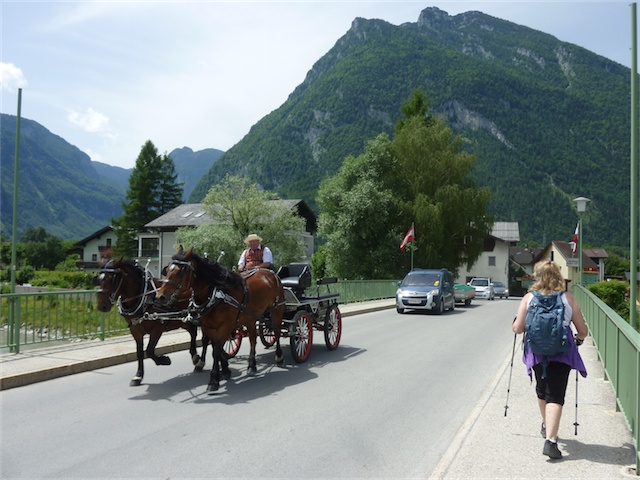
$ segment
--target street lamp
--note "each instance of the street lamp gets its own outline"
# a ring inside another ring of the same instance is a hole
[[[582,232],[583,228],[582,221],[583,214],[586,210],[587,203],[591,201],[590,199],[583,197],[577,197],[572,201],[576,202],[578,214],[579,214],[579,220],[578,251],[579,269],[578,284],[583,286],[583,271],[582,248]]]

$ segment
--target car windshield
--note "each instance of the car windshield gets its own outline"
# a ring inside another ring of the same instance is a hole
[[[409,275],[405,278],[403,282],[403,286],[439,286],[440,280],[440,275],[436,273],[414,273]]]
[[[494,286],[499,287],[504,287],[504,284],[501,282],[493,282]]]
[[[488,280],[484,279],[474,279],[471,283],[472,285],[477,286],[488,286]]]

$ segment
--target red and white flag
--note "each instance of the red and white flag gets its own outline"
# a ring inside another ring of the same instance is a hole
[[[401,243],[400,246],[401,251],[404,251],[405,248],[408,243],[414,240],[414,229],[413,225],[412,225]]]
[[[579,239],[579,221],[578,223],[575,230],[572,245],[572,253],[574,254],[576,253]]]

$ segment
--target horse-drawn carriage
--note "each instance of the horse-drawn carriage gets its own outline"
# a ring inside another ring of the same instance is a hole
[[[323,330],[326,345],[331,351],[338,347],[342,331],[342,321],[337,302],[338,294],[329,291],[329,285],[336,283],[336,278],[318,279],[315,293],[307,293],[311,286],[311,274],[308,264],[296,263],[281,268],[277,273],[268,269],[257,269],[242,275],[228,270],[220,264],[201,257],[190,250],[185,253],[181,248],[174,256],[165,273],[166,279],[151,279],[148,270],[130,261],[112,260],[101,271],[96,283],[102,288],[98,292],[98,303],[100,311],[107,311],[117,302],[121,314],[126,318],[137,343],[138,370],[130,385],[139,385],[143,375],[143,361],[142,336],[146,333],[152,337],[146,353],[159,365],[171,364],[168,357],[155,357],[154,349],[162,332],[181,326],[190,331],[192,359],[197,370],[202,369],[208,343],[213,347],[213,365],[207,390],[209,394],[218,390],[220,380],[230,379],[228,360],[238,352],[243,337],[248,337],[251,344],[249,356],[249,375],[256,374],[255,346],[258,333],[264,346],[276,346],[276,364],[284,363],[279,337],[289,337],[293,359],[298,363],[306,361],[311,351],[314,330]],[[202,357],[195,355],[195,326],[200,326],[203,332]],[[321,287],[327,290],[321,294]]]
[[[305,362],[311,353],[314,329],[323,332],[325,343],[329,350],[335,350],[338,346],[341,338],[342,328],[342,321],[337,302],[339,294],[330,291],[330,285],[338,282],[336,277],[328,277],[317,280],[315,292],[308,292],[312,285],[312,277],[309,264],[305,263],[292,263],[279,269],[277,274],[281,281],[284,288],[284,296],[285,310],[282,322],[281,335],[290,339],[292,357],[298,363]],[[275,336],[271,319],[262,317],[258,321],[257,328],[262,343],[267,348],[273,346],[275,342]],[[239,349],[243,338],[246,334],[246,329],[238,328],[225,343],[224,349],[229,357],[235,356]]]

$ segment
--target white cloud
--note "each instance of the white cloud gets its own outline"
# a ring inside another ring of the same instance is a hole
[[[105,115],[90,107],[84,112],[72,110],[67,113],[67,118],[70,123],[90,133],[97,133],[111,140],[115,140],[118,137],[110,131],[109,118]]]
[[[102,156],[102,155],[92,150],[92,149],[87,148],[83,150],[91,159],[93,161],[104,163]]]
[[[0,62],[0,90],[5,90],[10,92],[14,92],[18,90],[18,88],[22,88],[26,86],[27,82],[21,69],[13,64]]]

